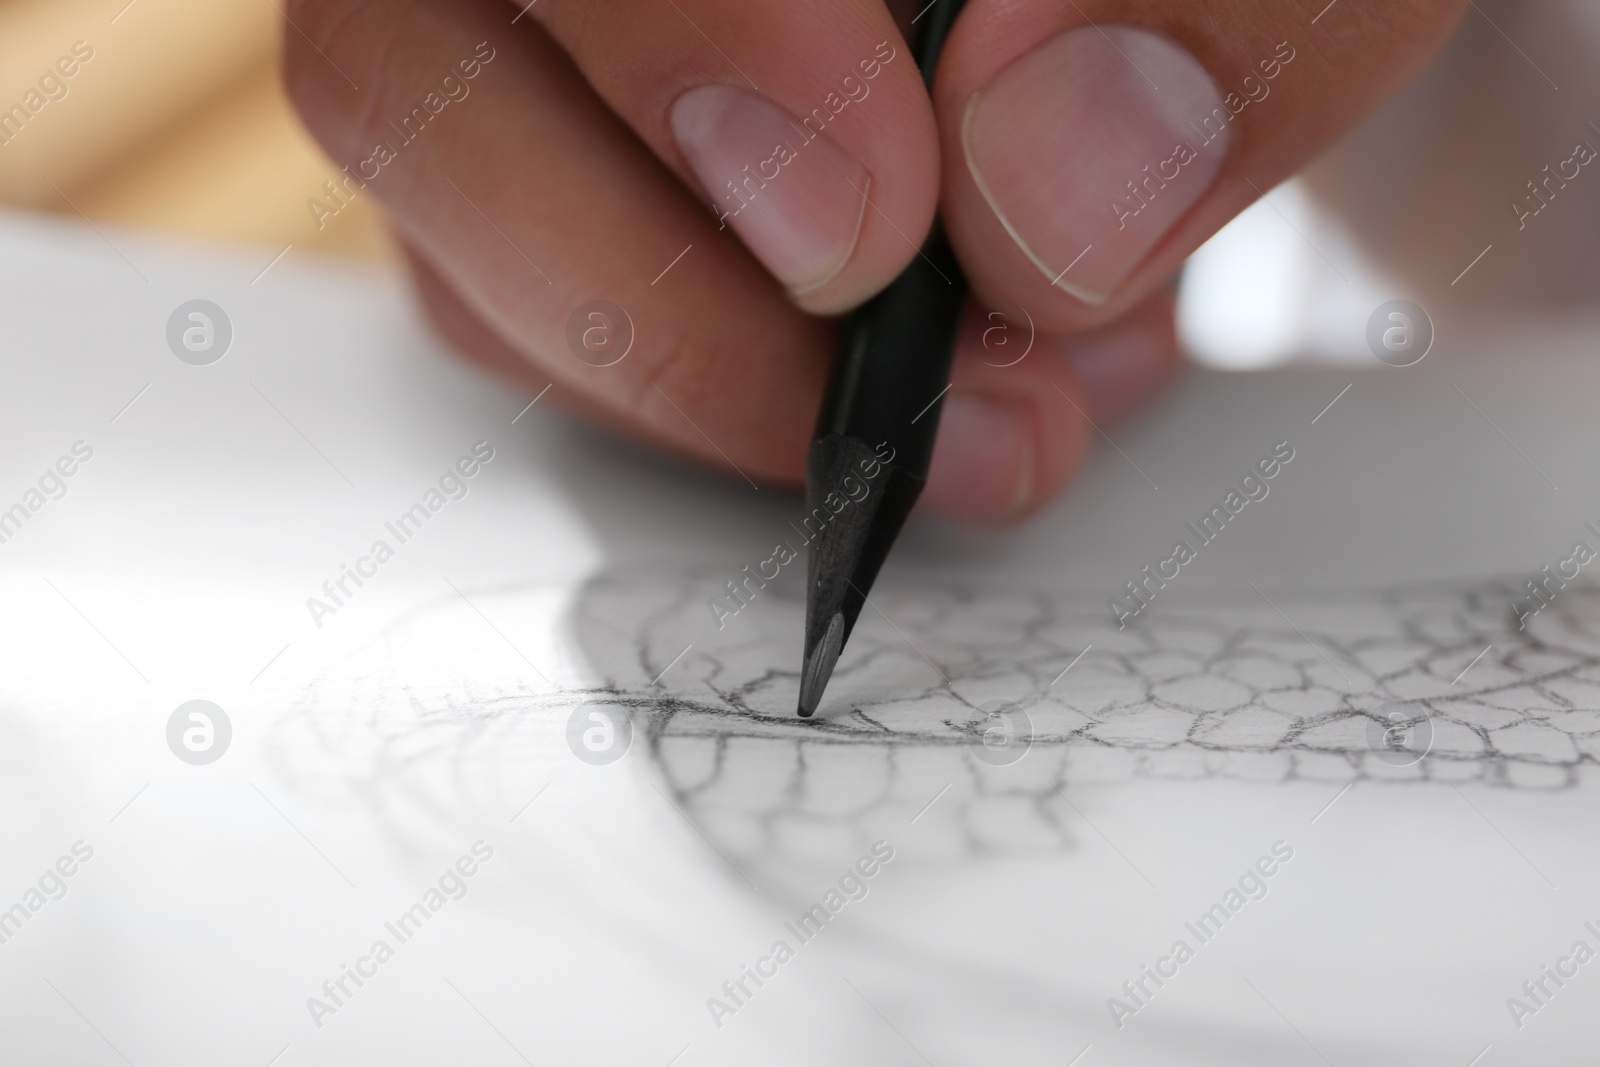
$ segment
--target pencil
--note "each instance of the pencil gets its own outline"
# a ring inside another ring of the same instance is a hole
[[[807,718],[815,712],[879,571],[924,486],[946,391],[967,284],[937,218],[917,257],[888,287],[849,316],[842,327],[837,353],[808,455],[806,500],[808,513],[829,518],[809,548],[805,635],[798,713]],[[915,18],[916,38],[913,49],[924,80],[931,92],[938,55],[964,0],[935,0]],[[866,495],[850,505],[829,507],[832,502],[857,499],[851,487],[866,485]]]

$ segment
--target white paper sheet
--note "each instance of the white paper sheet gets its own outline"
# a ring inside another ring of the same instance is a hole
[[[621,446],[458,364],[429,339],[397,282],[287,258],[254,282],[264,262],[13,216],[1,222],[7,387],[0,399],[0,510],[15,502],[81,440],[94,451],[0,548],[1,909],[24,904],[0,950],[0,1044],[15,1063],[674,1063],[1195,1064],[1586,1062],[1600,965],[1559,964],[1579,939],[1600,950],[1593,765],[1600,728],[1600,599],[1581,575],[1519,632],[1513,611],[1524,581],[1600,540],[1591,329],[1494,335],[1441,321],[1435,351],[1415,368],[1194,375],[1147,417],[1112,432],[1067,500],[1019,531],[990,535],[918,520],[879,583],[817,724],[792,719],[801,607],[796,562],[719,628],[707,598],[797,534],[801,502]],[[1108,604],[1282,441],[1295,455],[1121,631]],[[217,302],[234,328],[229,353],[209,367],[179,362],[164,339],[172,309],[196,297]],[[168,717],[196,698],[224,708],[233,739],[216,763],[188,766],[167,747]],[[494,455],[403,544],[388,528],[481,441]],[[1373,724],[1397,703],[1429,712],[1433,747],[1420,762],[1373,745]],[[593,711],[633,729],[627,754],[604,766],[581,761],[567,738]],[[380,539],[394,552],[328,614],[307,607]],[[849,881],[822,931],[803,941],[793,927],[880,843],[894,858]],[[1021,708],[1031,742],[1017,763],[984,762],[984,733]],[[1536,1005],[1522,987],[1546,965],[1578,967]],[[777,973],[758,988],[741,970],[766,958]],[[82,841],[72,875],[40,878]]]

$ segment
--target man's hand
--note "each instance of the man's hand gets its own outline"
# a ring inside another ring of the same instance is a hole
[[[1014,519],[1050,500],[1070,479],[1096,431],[1153,395],[1178,369],[1168,281],[1185,257],[1253,199],[1296,171],[1416,74],[1450,33],[1465,0],[971,0],[948,41],[931,102],[895,19],[882,0],[537,0],[525,9],[502,0],[298,0],[289,4],[285,56],[289,88],[310,129],[347,172],[337,192],[381,199],[407,249],[425,305],[444,334],[466,353],[517,373],[595,418],[649,442],[771,482],[798,484],[831,353],[831,315],[850,309],[886,285],[913,257],[938,208],[978,296],[966,317],[925,502],[946,513],[982,522]],[[621,337],[631,323],[631,349],[619,363],[578,356]],[[622,308],[628,323],[587,315],[596,300]]]

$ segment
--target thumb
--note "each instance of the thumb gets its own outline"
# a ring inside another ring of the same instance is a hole
[[[1248,204],[1300,168],[1415,75],[1447,38],[1467,0],[1070,0],[971,0],[947,43],[935,94],[944,158],[945,224],[977,292],[993,307],[1024,306],[1043,329],[1070,330],[1116,318],[1146,298],[1193,250]]]

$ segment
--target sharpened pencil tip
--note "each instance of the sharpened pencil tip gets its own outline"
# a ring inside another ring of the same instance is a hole
[[[842,613],[836,612],[831,618],[824,636],[811,651],[804,661],[802,673],[798,709],[800,717],[809,717],[815,713],[827,684],[830,679],[841,651],[843,642],[844,619]]]
[[[923,486],[922,477],[911,475],[860,439],[833,433],[814,441],[808,457],[807,500],[814,516],[823,518],[815,535],[808,537],[807,590],[798,715],[806,718],[815,713],[884,560]],[[868,492],[855,494],[848,506],[833,511],[827,501],[839,498],[831,487],[864,483]]]

